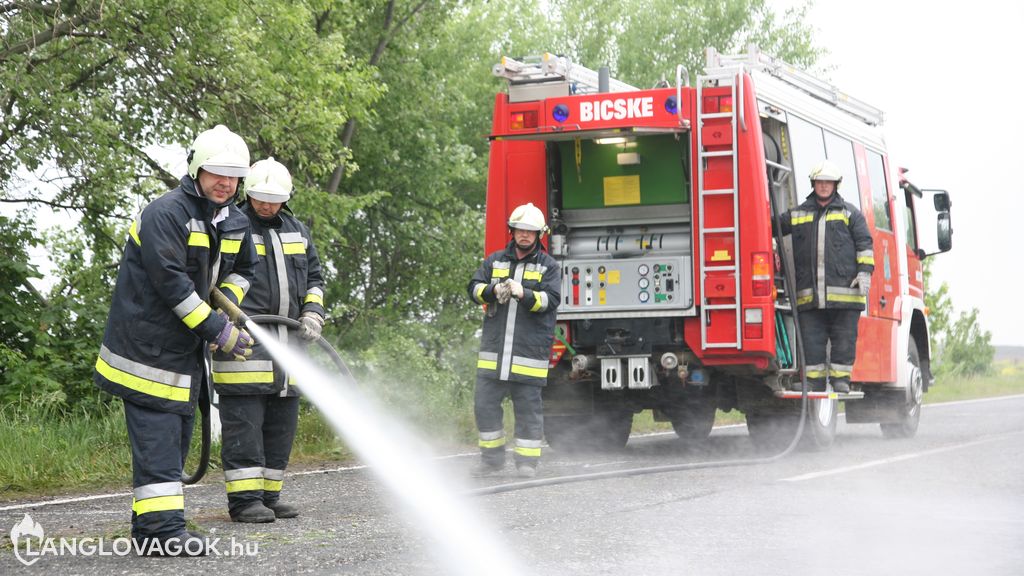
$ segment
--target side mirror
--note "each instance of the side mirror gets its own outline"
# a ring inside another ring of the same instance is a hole
[[[914,198],[914,211],[919,237],[919,246],[925,255],[933,255],[951,250],[952,246],[951,202],[948,192],[941,190],[920,190],[920,195]]]
[[[937,233],[938,247],[941,252],[948,252],[952,247],[952,230],[950,214],[946,212],[938,214],[937,227]]]

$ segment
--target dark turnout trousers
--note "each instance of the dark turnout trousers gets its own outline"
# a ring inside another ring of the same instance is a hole
[[[282,397],[276,394],[260,395],[221,395],[219,406],[222,427],[222,446],[221,453],[230,513],[233,517],[258,500],[270,506],[278,501],[283,484],[284,472],[288,463],[297,426],[299,397]]]
[[[808,381],[818,389],[823,389],[827,378],[834,384],[839,381],[849,383],[856,354],[856,344],[860,311],[845,309],[813,309],[799,312],[800,325],[806,364],[805,370]]]
[[[186,416],[144,407],[125,400],[124,407],[127,430],[132,452],[133,478],[132,536],[137,539],[154,538],[161,540],[182,535],[185,531],[184,501],[181,477],[193,430],[194,414]]]
[[[541,446],[543,434],[542,386],[504,381],[477,375],[474,408],[482,459],[485,464],[497,467],[504,464],[506,439],[504,431],[502,401],[507,396],[511,397],[515,421],[515,435],[514,458],[517,465],[536,466],[541,454]]]

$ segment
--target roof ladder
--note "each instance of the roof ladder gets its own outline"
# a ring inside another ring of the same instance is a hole
[[[699,242],[698,256],[701,302],[701,349],[721,348],[742,350],[742,315],[739,258],[739,215],[737,133],[738,126],[746,130],[743,114],[742,67],[697,76],[697,149],[699,158],[697,195]],[[704,112],[705,89],[729,86],[732,106],[729,112]],[[708,298],[708,286],[722,284],[722,290],[716,291],[726,295],[730,283],[732,296]],[[708,246],[712,240],[717,248],[710,254]],[[714,218],[709,218],[709,206],[714,206]],[[732,166],[724,176],[722,168],[726,165]],[[708,144],[706,136],[713,136],[713,142]],[[713,226],[707,227],[710,219]],[[709,178],[713,183],[709,188]]]
[[[509,82],[511,97],[513,88],[542,84],[556,85],[564,88],[564,95],[597,93],[599,89],[599,72],[574,63],[564,57],[545,52],[540,56],[525,58],[521,61],[506,56],[502,57],[501,62],[492,67],[493,76],[506,78]],[[638,88],[614,79],[609,79],[609,92],[636,91]],[[533,99],[529,97],[520,99]]]

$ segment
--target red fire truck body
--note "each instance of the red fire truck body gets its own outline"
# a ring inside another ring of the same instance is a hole
[[[840,194],[863,211],[873,237],[875,268],[867,309],[861,316],[852,394],[813,393],[804,440],[821,448],[833,442],[837,401],[846,399],[849,422],[880,422],[886,435],[911,436],[916,431],[922,396],[931,380],[921,261],[926,255],[950,249],[949,199],[943,191],[921,191],[903,178],[894,179],[880,131],[881,113],[814,78],[753,50],[744,56],[723,56],[709,49],[707,69],[692,88],[677,69],[675,86],[640,91],[608,78],[609,92],[592,91],[596,74],[547,53],[537,64],[505,59],[493,71],[509,80],[509,89],[495,98],[487,196],[486,251],[500,250],[508,243],[507,216],[515,206],[531,201],[549,216],[548,251],[562,264],[563,280],[557,337],[545,392],[546,435],[550,444],[625,443],[634,413],[652,408],[657,418],[671,421],[681,439],[700,440],[708,435],[717,409],[744,411],[752,437],[761,446],[774,446],[791,436],[798,422],[800,394],[786,390],[802,374],[783,261],[790,263],[789,239],[774,236],[772,223],[811,192],[808,175],[812,166],[827,157],[844,169]]]

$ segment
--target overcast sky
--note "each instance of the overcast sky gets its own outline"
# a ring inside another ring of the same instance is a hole
[[[933,258],[933,285],[947,281],[957,310],[979,309],[982,328],[992,331],[992,344],[1024,346],[1024,259],[1022,255],[1024,228],[1024,145],[1024,116],[1020,109],[1024,98],[1022,24],[1024,20],[1024,4],[997,0],[977,0],[945,6],[941,3],[901,0],[862,0],[858,2],[819,0],[809,12],[808,21],[815,29],[815,39],[829,50],[821,63],[830,68],[830,80],[841,90],[886,111],[884,130],[892,163],[909,169],[908,178],[922,188],[948,189],[952,197],[953,251]],[[792,0],[767,0],[771,6],[782,9],[800,3]]]

